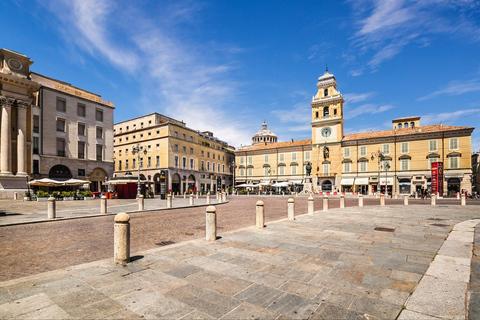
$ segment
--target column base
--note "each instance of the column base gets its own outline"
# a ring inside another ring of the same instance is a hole
[[[18,177],[24,177],[28,176],[28,173],[24,172],[17,172],[16,175]]]
[[[0,176],[7,176],[11,177],[14,176],[11,171],[1,171],[0,174]]]

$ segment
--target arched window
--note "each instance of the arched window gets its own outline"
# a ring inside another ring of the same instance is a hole
[[[402,124],[400,122],[398,125],[398,129],[401,129],[402,128]]]
[[[324,96],[327,97],[328,95],[328,89],[324,89]]]
[[[411,128],[415,127],[414,126],[414,122],[411,122],[410,125]]]
[[[404,123],[404,128],[408,128],[408,123],[406,123],[408,122]]]
[[[329,115],[329,107],[324,107],[323,110],[323,115],[324,117],[328,117]]]

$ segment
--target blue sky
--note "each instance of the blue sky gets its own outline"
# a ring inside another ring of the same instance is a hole
[[[31,70],[55,78],[96,93],[115,104],[115,123],[155,111],[186,122],[190,128],[213,131],[215,135],[237,147],[250,143],[252,134],[259,130],[264,119],[281,141],[310,138],[311,99],[316,92],[317,78],[324,74],[326,65],[335,76],[344,98],[345,133],[392,129],[391,119],[409,116],[422,116],[421,125],[438,124],[479,127],[472,134],[472,150],[480,150],[480,3],[474,0],[374,1],[269,1],[265,0],[169,1],[75,0],[53,1],[8,0],[0,2],[2,12],[0,46],[26,54],[34,61]]]

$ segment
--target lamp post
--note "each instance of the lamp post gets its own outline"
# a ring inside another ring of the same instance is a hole
[[[372,162],[377,156],[378,162],[378,174],[377,189],[377,193],[380,194],[380,162],[384,160],[385,157],[384,156],[382,152],[378,149],[379,150],[375,153],[373,153],[371,154],[371,158]]]
[[[137,190],[137,199],[141,194],[140,173],[141,154],[143,149],[143,154],[146,155],[147,153],[147,152],[146,148],[145,148],[139,144],[136,145],[138,146],[133,146],[132,149],[132,153],[133,155],[137,154],[138,170]]]
[[[387,181],[387,172],[389,168],[390,170],[390,166],[386,161],[384,164],[384,168],[386,177],[385,184],[385,196],[388,196]]]
[[[232,184],[232,193],[235,186],[235,161],[233,158],[230,164],[231,169],[232,168],[233,179]]]

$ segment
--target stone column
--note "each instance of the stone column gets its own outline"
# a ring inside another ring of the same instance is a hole
[[[295,202],[293,198],[289,198],[288,200],[287,207],[287,220],[295,220],[295,206],[294,202]]]
[[[309,196],[307,204],[308,215],[313,215],[314,213],[314,198],[311,196]]]
[[[323,197],[323,211],[328,211],[329,209],[328,195],[325,194]]]
[[[433,193],[431,197],[431,205],[434,206],[436,205],[436,197]]]
[[[192,193],[189,197],[189,205],[192,206],[194,205],[194,198]]]
[[[216,229],[217,222],[216,213],[216,208],[213,206],[208,206],[206,209],[206,240],[209,241],[215,241],[217,236]]]
[[[107,212],[107,198],[106,196],[102,196],[101,199],[100,204],[101,214],[106,214]]]
[[[124,213],[119,213],[115,216],[114,233],[114,263],[124,265],[129,262],[130,256],[130,226],[129,222],[130,218],[128,214]]]
[[[210,204],[210,192],[208,192],[206,196],[206,204]]]
[[[408,197],[410,197],[408,195],[404,195],[404,205],[409,205],[409,202],[408,199],[409,201]]]
[[[55,219],[56,217],[56,204],[55,199],[54,197],[50,197],[49,199],[48,197],[48,202],[47,206],[48,210],[48,219]]]
[[[26,166],[27,160],[26,161],[27,147],[26,139],[27,131],[27,109],[28,103],[22,102],[17,108],[17,126],[18,130],[17,137],[17,171],[16,175],[25,176],[27,175],[27,164]]]
[[[166,207],[168,208],[172,208],[172,197],[169,193],[167,196],[167,202]]]
[[[138,198],[138,209],[139,211],[143,211],[144,209],[144,196],[142,195],[141,194]]]
[[[363,196],[364,195],[360,194],[359,193],[358,202],[359,207],[363,207]]]
[[[1,127],[0,131],[1,133],[1,144],[0,148],[1,152],[0,175],[12,175],[11,168],[11,121],[11,106],[8,100],[12,100],[1,97],[0,102],[2,110]]]
[[[342,193],[340,196],[340,208],[345,208],[345,197]]]
[[[263,229],[265,225],[264,220],[265,222],[264,206],[264,202],[260,200],[256,202],[256,227],[259,228]]]
[[[382,194],[380,196],[380,205],[383,206],[385,205],[385,196],[386,195]]]

